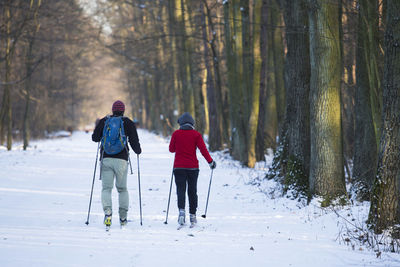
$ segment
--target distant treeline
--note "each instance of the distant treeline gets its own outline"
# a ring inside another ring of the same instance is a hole
[[[47,132],[63,129],[73,130],[79,123],[79,113],[81,101],[87,96],[82,88],[82,84],[78,84],[89,68],[89,59],[85,54],[90,47],[91,39],[89,33],[96,32],[80,6],[73,0],[64,1],[50,0],[1,0],[0,5],[0,113],[0,144],[6,143],[7,148],[11,150],[13,137],[24,140],[24,149],[28,146],[30,137],[41,137]]]

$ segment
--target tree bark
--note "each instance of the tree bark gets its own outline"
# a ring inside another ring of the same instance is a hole
[[[29,144],[30,134],[30,125],[29,127],[30,121],[29,115],[30,111],[30,102],[31,82],[33,55],[32,56],[34,39],[32,37],[28,45],[26,60],[26,75],[28,76],[25,85],[25,89],[26,93],[25,98],[25,106],[23,120],[23,149],[26,150]]]
[[[193,85],[191,59],[191,41],[189,37],[190,35],[191,27],[186,24],[190,22],[187,5],[187,0],[176,0],[176,15],[178,27],[178,31],[180,43],[180,52],[184,55],[180,58],[179,56],[180,62],[179,66],[181,75],[183,98],[184,110],[190,113],[195,119],[194,89]]]
[[[383,107],[383,129],[380,143],[377,176],[374,182],[371,200],[371,205],[369,215],[369,221],[372,225],[376,233],[380,233],[385,229],[400,222],[399,188],[400,178],[400,111],[400,24],[399,16],[400,12],[400,2],[396,0],[387,0],[387,16],[385,36],[385,44],[384,48],[385,52],[384,66]]]
[[[266,100],[266,86],[267,78],[266,76],[268,71],[267,64],[267,58],[268,36],[268,28],[267,30],[268,22],[268,14],[270,14],[268,8],[268,4],[269,0],[262,0],[261,12],[260,43],[260,56],[261,60],[259,84],[260,91],[259,96],[259,112],[257,128],[256,151],[256,158],[258,161],[265,160],[265,146],[264,135],[266,108],[265,104]]]
[[[274,163],[278,168],[277,173],[279,177],[283,177],[304,188],[308,188],[308,181],[310,158],[310,122],[309,113],[310,67],[308,25],[308,17],[305,1],[299,0],[293,1],[289,0],[285,0],[281,2],[284,14],[287,50],[285,65],[285,74],[286,104],[285,119],[280,136],[280,142],[281,150],[277,151],[282,155],[274,158],[279,161]],[[294,169],[288,169],[287,166],[290,163]],[[294,173],[301,174],[293,176]]]
[[[247,130],[248,120],[247,113],[244,107],[248,99],[244,97],[243,80],[243,65],[242,18],[239,2],[238,0],[234,0],[224,4],[225,35],[226,41],[226,51],[228,74],[228,83],[230,104],[231,134],[230,150],[232,157],[247,165]]]
[[[5,8],[5,15],[7,23],[6,30],[6,43],[5,66],[5,84],[6,82],[4,94],[5,100],[5,117],[7,124],[7,150],[11,150],[12,146],[12,111],[11,92],[11,88],[10,90],[11,85],[9,84],[11,76],[11,72],[12,52],[13,51],[11,41],[12,43],[11,30],[11,17],[9,4],[7,4]]]
[[[211,106],[209,107],[210,136],[209,140],[210,150],[213,151],[219,150],[223,148],[222,142],[224,129],[223,124],[223,111],[222,88],[222,84],[219,63],[220,65],[220,60],[216,46],[216,33],[214,24],[212,18],[211,11],[207,3],[207,1],[203,0],[202,3],[204,6],[204,24],[205,26],[203,35],[203,39],[204,45],[204,49],[207,50],[207,56],[205,52],[206,67],[208,63],[207,74],[207,81],[209,76],[212,80],[213,84],[213,90],[211,91],[207,90],[208,104],[211,105],[215,105],[212,109],[215,109],[215,113],[211,113]],[[214,140],[211,137],[211,132],[213,132]],[[215,98],[212,101],[209,97]]]
[[[284,24],[283,22],[283,15],[278,5],[275,0],[270,0],[271,4],[271,12],[270,10],[272,28],[271,32],[272,44],[270,49],[272,50],[274,66],[273,70],[274,74],[275,85],[275,89],[277,108],[276,107],[278,126],[278,133],[281,133],[285,118],[286,89],[285,86],[284,78],[285,46],[283,38],[284,27],[280,27]]]
[[[34,56],[33,55],[33,47],[36,39],[36,35],[40,28],[40,25],[37,20],[38,12],[41,2],[40,4],[40,0],[37,4],[37,8],[35,9],[33,17],[35,21],[35,26],[32,35],[29,37],[26,58],[26,72],[27,78],[25,86],[26,95],[25,98],[25,106],[23,120],[23,149],[26,150],[29,144],[30,136],[30,115],[29,117],[30,111],[30,99],[32,83],[33,65]],[[31,1],[31,9],[32,7],[33,1]]]
[[[310,49],[311,67],[310,100],[311,110],[310,114],[311,132],[311,147],[310,170],[309,180],[311,193],[322,196],[329,202],[333,198],[345,194],[345,186],[343,164],[342,139],[341,110],[340,90],[341,86],[341,58],[339,38],[339,33],[338,6],[335,2],[320,0],[310,0]]]
[[[375,5],[371,2],[375,2],[377,8],[377,0],[359,0],[359,19],[358,28],[357,61],[356,74],[357,84],[356,88],[355,119],[355,131],[357,134],[357,138],[355,138],[355,149],[353,163],[353,170],[354,188],[360,200],[369,200],[370,192],[376,174],[377,156],[377,147],[371,103],[371,95],[370,97],[371,87],[370,78],[368,69],[369,57],[370,53],[376,53],[369,49],[369,44],[368,32],[371,27],[369,24],[377,19],[369,18],[368,9],[368,5]]]
[[[260,35],[261,35],[261,30],[262,24],[261,22],[262,8],[263,1],[256,1],[254,8],[253,43],[253,79],[251,100],[250,111],[249,126],[248,141],[249,146],[248,149],[248,166],[252,168],[255,166],[256,160],[256,144],[257,130],[259,118],[260,110],[260,94],[261,70],[262,61],[261,52],[261,47],[262,47]],[[261,112],[261,116],[265,116],[264,112]]]
[[[173,74],[173,78],[174,82],[173,83],[175,94],[177,99],[178,107],[178,113],[181,114],[185,112],[185,108],[183,104],[182,85],[180,71],[180,67],[181,63],[178,56],[179,47],[178,46],[178,40],[176,26],[178,22],[176,18],[175,11],[176,7],[175,5],[175,1],[168,1],[168,12],[169,18],[168,22],[169,27],[170,43],[171,47],[172,59],[171,70]]]
[[[210,41],[208,37],[209,33],[208,28],[209,27],[208,22],[206,19],[207,9],[206,3],[202,2],[201,4],[202,10],[201,20],[203,25],[203,45],[204,59],[206,70],[206,76],[207,74],[206,83],[206,91],[208,107],[209,123],[209,148],[211,151],[215,151],[221,148],[221,135],[217,104],[216,84],[215,82],[214,71],[210,57],[210,49],[209,45]]]

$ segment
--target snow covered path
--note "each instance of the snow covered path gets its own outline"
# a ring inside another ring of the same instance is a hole
[[[206,220],[200,217],[204,210],[211,171],[203,158],[199,156],[200,161],[198,226],[193,229],[186,228],[176,231],[177,214],[175,184],[172,193],[168,225],[164,224],[174,154],[169,154],[167,141],[140,129],[139,136],[143,151],[140,162],[143,215],[143,227],[139,222],[137,166],[136,155],[131,155],[134,174],[128,176],[128,187],[131,207],[128,217],[131,221],[126,230],[119,229],[118,219],[117,192],[113,190],[114,224],[108,234],[102,224],[103,216],[100,200],[101,184],[96,176],[90,223],[85,225],[97,145],[91,141],[90,135],[79,132],[68,138],[34,142],[28,151],[14,150],[10,152],[0,150],[0,260],[0,266],[216,266],[400,266],[400,256],[395,254],[385,254],[378,260],[374,253],[349,247],[335,242],[338,233],[336,216],[323,214],[318,208],[310,207],[299,209],[294,201],[283,199],[270,199],[244,182],[254,171],[243,168],[233,161],[222,158],[221,153],[213,155],[219,165],[214,172],[208,211]]]

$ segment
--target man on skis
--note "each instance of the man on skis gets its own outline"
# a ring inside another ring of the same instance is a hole
[[[121,226],[127,225],[127,214],[129,206],[129,195],[127,189],[127,177],[129,154],[128,142],[135,153],[139,155],[141,153],[141,149],[137,132],[135,125],[129,118],[123,117],[125,109],[125,105],[122,101],[116,100],[112,106],[112,116],[107,116],[101,119],[96,126],[92,136],[93,142],[102,142],[101,151],[101,162],[100,175],[102,182],[102,190],[101,197],[103,209],[105,216],[104,223],[108,229],[111,225],[112,213],[112,203],[111,194],[114,183],[115,176],[115,183],[119,196],[119,217]]]

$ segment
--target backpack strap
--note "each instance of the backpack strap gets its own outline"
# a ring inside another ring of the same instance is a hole
[[[127,142],[126,141],[127,139],[126,138],[124,126],[124,123],[123,118],[125,117],[121,117],[120,126],[120,140],[123,146],[126,146]]]
[[[100,142],[101,142],[104,149],[104,145],[106,140],[104,139],[106,139],[105,134],[107,125],[108,127],[110,117],[112,116],[108,115],[105,118],[105,120],[103,130],[102,137]]]

